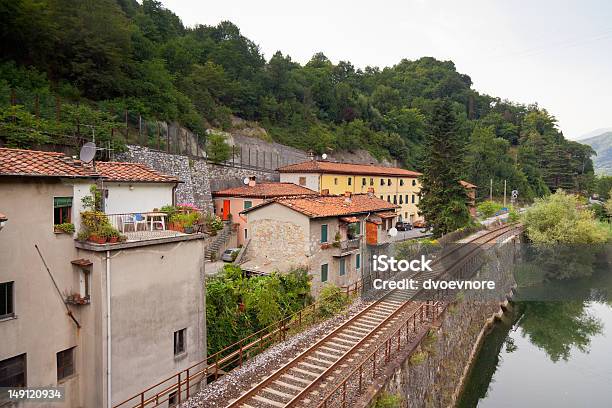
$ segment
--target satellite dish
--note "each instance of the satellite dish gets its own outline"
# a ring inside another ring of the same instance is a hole
[[[248,185],[249,185],[250,179],[247,177],[246,176],[243,180],[243,184]]]
[[[388,234],[392,237],[393,237],[397,236],[398,232],[398,230],[394,227],[393,227],[389,229]]]
[[[325,154],[322,154],[322,159],[325,160],[327,159],[327,154],[323,153]]]
[[[86,163],[90,163],[94,158],[97,150],[95,143],[91,142],[86,142],[82,147],[80,151],[79,158],[82,162]]]

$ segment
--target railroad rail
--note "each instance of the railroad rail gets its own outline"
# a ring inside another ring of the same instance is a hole
[[[408,344],[412,333],[416,333],[423,325],[435,320],[444,306],[440,301],[431,301],[419,302],[411,301],[421,290],[414,290],[392,290],[330,333],[228,405],[228,408],[280,408],[300,406],[308,407],[317,406],[326,407],[332,397],[340,393],[344,395],[341,406],[345,407],[348,380],[359,370],[359,391],[363,382],[364,364],[375,376],[377,363],[382,355],[387,362],[390,357],[392,346],[398,349]],[[484,246],[514,232],[519,226],[513,224],[486,232],[443,253],[432,262],[432,271],[418,273],[412,277],[421,281],[425,279],[437,279],[462,267]],[[325,389],[332,387],[339,382],[330,394],[325,394]],[[338,382],[337,378],[349,372],[349,376]],[[375,351],[362,358],[374,347]],[[448,258],[448,265],[441,263]],[[351,371],[350,366],[359,367]],[[384,352],[379,349],[384,346]]]

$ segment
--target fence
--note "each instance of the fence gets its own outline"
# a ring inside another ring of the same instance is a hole
[[[114,154],[119,150],[118,146],[131,144],[169,153],[208,159],[205,149],[207,136],[193,132],[175,123],[169,123],[145,116],[139,112],[135,112],[89,101],[63,98],[48,93],[42,94],[33,94],[28,91],[0,85],[0,107],[20,105],[37,118],[60,122],[70,116],[70,120],[75,120],[74,113],[69,115],[67,106],[88,106],[96,111],[107,113],[115,119],[115,125],[110,129],[91,125],[92,118],[77,117],[71,134],[49,134],[56,143],[79,147],[84,143],[92,140],[94,130],[99,144],[108,149],[103,151],[104,158],[113,159]],[[306,160],[307,155],[271,143],[266,146],[244,145],[232,145],[229,159],[219,164],[233,167],[272,172],[277,168]]]
[[[317,314],[320,302],[315,302],[293,314],[257,332],[252,334],[229,346],[209,356],[205,359],[152,386],[113,407],[132,408],[156,407],[171,400],[178,402],[184,401],[199,389],[199,384],[204,380],[215,380],[224,374],[237,367],[241,367],[251,357],[263,351],[271,345],[284,340],[290,336],[319,321]],[[358,293],[357,289],[350,289],[346,286],[344,289],[347,296],[352,296]]]

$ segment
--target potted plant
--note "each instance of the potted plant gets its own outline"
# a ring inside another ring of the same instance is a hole
[[[109,225],[103,228],[104,235],[106,236],[108,244],[109,243],[117,243],[121,234],[120,233],[117,229]]]
[[[54,231],[57,233],[74,234],[75,230],[74,224],[70,223],[61,223],[63,224],[58,224],[54,225]]]
[[[90,241],[97,244],[102,244],[106,243],[107,239],[107,238],[104,234],[104,233],[101,229],[102,228],[91,231],[89,235],[89,241]]]

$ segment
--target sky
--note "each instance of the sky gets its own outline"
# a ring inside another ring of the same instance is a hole
[[[404,58],[415,59],[425,56],[454,61],[458,71],[471,76],[474,88],[480,92],[522,103],[538,103],[558,119],[560,128],[568,139],[577,139],[596,129],[612,127],[612,0],[565,1],[561,0],[382,0],[376,1],[350,0],[309,0],[300,2],[283,0],[234,0],[230,1],[162,0],[163,4],[178,15],[188,27],[197,24],[215,25],[224,20],[234,22],[246,37],[257,43],[267,60],[278,50],[305,64],[316,52],[323,52],[333,63],[346,59],[357,67],[394,65]]]

